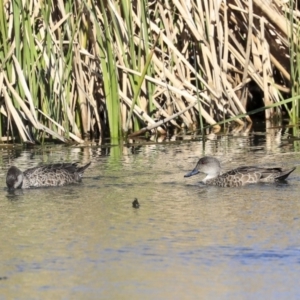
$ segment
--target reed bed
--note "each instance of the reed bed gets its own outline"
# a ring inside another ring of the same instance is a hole
[[[0,105],[1,125],[0,132],[2,141],[9,140],[32,143],[55,139],[65,142],[83,143],[87,139],[118,138],[129,135],[138,135],[149,131],[164,134],[168,132],[179,132],[183,127],[193,130],[209,126],[218,131],[222,123],[229,122],[243,126],[251,122],[249,107],[253,101],[253,85],[263,100],[262,107],[266,119],[282,116],[283,109],[287,111],[289,118],[296,124],[299,119],[299,72],[300,68],[299,49],[299,15],[298,2],[249,0],[211,1],[206,0],[132,1],[126,0],[42,1],[0,0],[0,55],[1,61],[0,80],[1,100]]]

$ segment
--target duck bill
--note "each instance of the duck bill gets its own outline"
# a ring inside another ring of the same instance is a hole
[[[186,177],[190,177],[200,173],[197,169],[195,169],[185,175],[183,176]]]
[[[7,189],[9,193],[13,193],[15,190],[15,188],[13,187],[8,187],[8,189]]]

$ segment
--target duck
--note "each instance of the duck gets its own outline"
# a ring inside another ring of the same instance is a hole
[[[79,167],[77,163],[58,163],[39,166],[28,169],[23,172],[15,166],[11,166],[8,170],[6,178],[6,183],[9,191],[12,191],[16,189],[25,188],[41,187],[60,186],[72,184],[81,182],[81,179],[85,170],[90,166],[91,162],[86,164],[86,165]]]
[[[261,183],[273,183],[279,181],[283,181],[297,168],[295,167],[285,170],[281,168],[268,168],[253,166],[243,166],[229,171],[221,174],[221,166],[219,160],[214,157],[206,156],[199,159],[194,169],[188,173],[183,176],[186,177],[190,177],[195,175],[199,173],[203,173],[207,175],[202,182],[207,185],[210,185],[222,187],[236,187],[243,186],[248,184]]]

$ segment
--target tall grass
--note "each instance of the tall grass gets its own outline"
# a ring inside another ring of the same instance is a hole
[[[237,0],[216,2],[204,0],[185,2],[175,0],[150,2],[146,0],[70,1],[6,1],[0,0],[0,89],[1,93],[0,112],[2,118],[0,132],[2,140],[11,140],[32,143],[43,142],[49,139],[57,139],[61,141],[83,143],[85,139],[102,139],[107,136],[115,140],[127,134],[136,135],[150,131],[162,134],[177,131],[184,127],[192,130],[200,126],[202,130],[208,125],[220,129],[220,124],[231,121],[242,126],[251,122],[248,106],[252,103],[249,83],[253,83],[261,91],[266,120],[281,116],[283,108],[287,110],[294,124],[299,120],[299,100],[285,101],[285,97],[299,95],[299,28],[296,17],[299,12],[294,2],[277,4],[257,0],[242,2]]]
[[[294,20],[297,20],[297,16],[295,14],[295,9],[297,5],[298,1],[294,2],[295,1],[290,1],[290,8],[288,12],[288,16],[289,24],[288,22],[289,30],[291,33],[289,37],[290,51],[290,67],[291,73],[290,71],[291,79],[291,96],[294,98],[300,94],[300,82],[299,78],[300,74],[300,40],[299,36],[300,32],[300,27],[299,22],[294,22]],[[292,107],[290,112],[291,118],[293,123],[299,122],[300,107],[298,99],[294,99]]]

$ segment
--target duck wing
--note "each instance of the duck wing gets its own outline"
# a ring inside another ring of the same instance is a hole
[[[243,166],[245,167],[240,167],[227,172],[221,175],[224,176],[234,175],[247,176],[252,176],[258,179],[258,181],[263,182],[268,182],[281,181],[286,179],[296,168],[296,167],[286,170],[281,169],[283,168],[265,168],[253,166]]]
[[[86,168],[87,169],[91,163],[90,161],[89,163],[81,167],[78,167],[78,163],[58,163],[39,166],[32,168],[28,169],[24,172],[24,176],[32,176],[40,174],[47,176],[47,174],[59,173],[78,174],[81,178]]]

